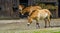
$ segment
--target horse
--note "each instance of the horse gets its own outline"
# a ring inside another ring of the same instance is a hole
[[[29,16],[34,10],[39,9],[43,9],[39,6],[29,6],[25,8],[21,11],[22,16],[23,15],[26,13],[28,13]]]
[[[40,9],[42,10],[38,9],[37,10],[33,10],[35,11],[31,13],[28,17],[28,21],[27,25],[29,26],[32,22],[34,20],[36,20],[36,25],[39,29],[40,28],[39,24],[39,20],[44,20],[45,22],[45,28],[48,27],[50,27],[50,20],[51,22],[52,13],[47,9]],[[48,21],[49,25],[49,26],[46,26]]]

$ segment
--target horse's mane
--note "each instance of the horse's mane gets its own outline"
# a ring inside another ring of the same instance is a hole
[[[27,7],[25,7],[21,10],[23,10]]]
[[[30,16],[37,10],[33,10],[31,14],[28,16]]]

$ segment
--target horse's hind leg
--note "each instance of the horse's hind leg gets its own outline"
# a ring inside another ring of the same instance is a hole
[[[51,19],[49,15],[48,20],[49,28],[50,26],[50,21]]]
[[[47,19],[43,20],[45,21],[45,28],[47,28]]]
[[[50,20],[49,22],[49,28],[50,26]]]
[[[48,19],[48,22],[50,28],[50,19]]]
[[[46,19],[45,22],[45,28],[50,27],[50,19]],[[48,23],[48,24],[47,25],[47,23]]]

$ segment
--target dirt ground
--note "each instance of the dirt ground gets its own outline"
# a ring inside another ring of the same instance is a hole
[[[27,30],[32,29],[36,29],[36,25],[34,20],[33,22],[28,28],[27,23],[28,22],[27,19],[20,19],[18,20],[0,20],[0,30]],[[50,23],[51,27],[48,28],[55,27],[60,27],[60,19],[52,19]],[[40,20],[39,23],[40,23],[40,27],[41,29],[44,28],[45,24],[46,23],[42,20]]]

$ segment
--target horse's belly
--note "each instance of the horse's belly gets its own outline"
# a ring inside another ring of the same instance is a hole
[[[38,15],[38,18],[43,19],[44,19],[48,16],[47,12],[46,14],[42,14]]]

